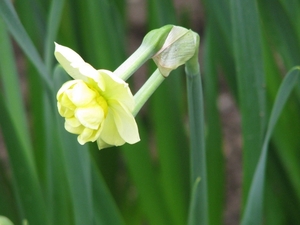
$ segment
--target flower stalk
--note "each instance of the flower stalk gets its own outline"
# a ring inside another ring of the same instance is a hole
[[[155,55],[163,45],[170,31],[173,27],[173,25],[166,25],[164,27],[150,31],[144,38],[139,48],[125,61],[114,71],[114,74],[119,77],[123,80],[127,80],[137,69],[141,67],[144,63]]]
[[[135,107],[132,113],[135,117],[142,107],[146,102],[159,86],[165,79],[165,78],[157,68],[154,73],[151,76],[141,88],[134,96],[135,102]]]
[[[201,180],[195,191],[195,196],[196,200],[190,200],[195,202],[191,205],[190,212],[194,212],[189,215],[189,225],[203,224],[204,225],[208,224],[208,210],[207,183],[206,160],[205,142],[204,105],[202,85],[200,73],[200,68],[198,60],[198,51],[199,47],[197,47],[194,55],[186,62],[185,67],[187,82],[188,111],[189,113],[190,139],[191,146],[190,157],[191,167],[190,165],[191,175],[191,186],[193,186],[200,176]],[[199,46],[199,35],[197,41],[197,46]]]

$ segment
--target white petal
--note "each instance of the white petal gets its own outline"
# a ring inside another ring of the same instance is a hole
[[[102,81],[102,77],[100,76],[99,75],[98,71],[89,64],[84,61],[81,57],[81,56],[71,49],[67,47],[55,43],[55,53],[54,51],[55,56],[58,61],[70,76],[74,79],[79,79],[89,83],[91,79],[97,83],[98,83],[101,89],[104,89],[104,82]]]
[[[81,57],[81,56],[71,49],[67,47],[55,43],[55,50],[54,54],[56,58],[58,61],[67,72],[69,75],[75,79],[79,79],[86,80],[86,77],[85,77],[80,73],[79,69],[82,64],[85,64],[84,60]]]

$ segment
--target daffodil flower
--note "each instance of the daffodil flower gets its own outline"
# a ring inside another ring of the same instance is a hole
[[[140,140],[136,122],[132,114],[135,104],[133,96],[128,86],[128,84],[108,70],[97,70],[83,60],[76,52],[69,48],[55,43],[55,56],[58,61],[65,70],[74,80],[68,81],[62,85],[57,94],[57,105],[59,114],[65,118],[65,129],[69,132],[78,135],[78,142],[83,145],[87,142],[93,142],[97,141],[98,148],[100,149],[112,146],[118,146],[122,145],[126,142],[132,144]]]

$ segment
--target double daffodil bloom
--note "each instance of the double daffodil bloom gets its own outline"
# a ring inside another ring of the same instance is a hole
[[[57,94],[57,106],[60,115],[65,118],[65,129],[71,133],[78,135],[78,142],[82,145],[89,141],[93,142],[96,141],[99,149],[105,148],[111,146],[118,146],[122,145],[126,142],[132,144],[140,141],[137,125],[132,113],[135,105],[133,96],[128,86],[128,84],[108,70],[97,70],[83,60],[76,52],[69,48],[55,43],[55,56],[58,61],[65,70],[74,80],[68,81],[62,85]]]

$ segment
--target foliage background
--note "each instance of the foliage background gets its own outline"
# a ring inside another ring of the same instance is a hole
[[[79,146],[75,137],[64,131],[62,120],[57,114],[55,107],[55,92],[68,77],[55,67],[56,63],[53,56],[54,41],[72,48],[82,55],[84,59],[96,68],[116,69],[138,46],[145,34],[152,29],[168,24],[174,24],[189,27],[201,35],[200,61],[202,72],[205,102],[208,200],[209,224],[239,224],[244,214],[250,187],[261,151],[267,123],[276,94],[285,74],[293,67],[300,64],[300,1],[236,0],[170,1],[150,0],[146,1],[104,0],[15,0],[12,5],[9,0],[0,0],[0,122],[2,137],[0,168],[0,214],[9,218],[17,225],[27,218],[29,225],[52,224],[176,224],[187,224],[190,200],[193,196],[189,179],[190,158],[185,78],[183,70],[174,71],[153,96],[137,117],[142,141],[135,145],[130,145],[98,151],[95,144]],[[255,199],[259,202],[263,200],[263,224],[300,224],[298,213],[300,208],[300,124],[299,81],[275,128],[269,148],[263,198]],[[134,93],[155,68],[151,61],[129,80]],[[259,216],[255,215],[244,224],[260,224]]]

